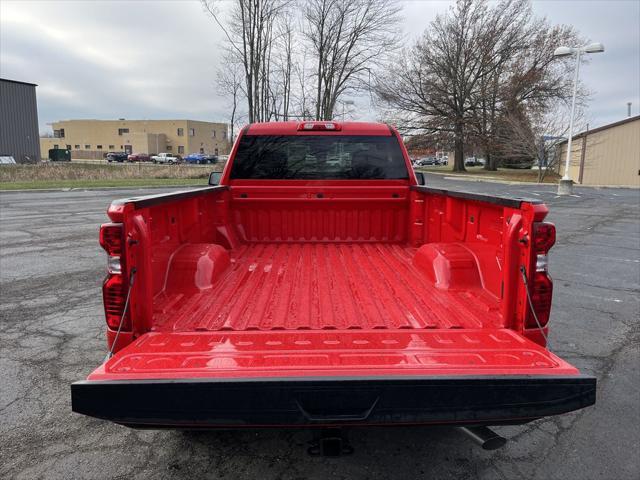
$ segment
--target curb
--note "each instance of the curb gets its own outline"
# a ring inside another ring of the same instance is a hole
[[[447,180],[456,180],[474,182],[480,182],[495,183],[509,185],[526,185],[549,186],[557,187],[557,182],[552,183],[542,182],[544,183],[502,180],[495,178],[497,177],[488,178],[470,175],[458,175],[449,173],[441,172],[423,171],[423,173],[441,176]],[[602,189],[606,188],[617,189],[639,189],[640,186],[622,185],[585,185],[574,183],[573,188],[587,188]]]
[[[9,193],[42,192],[64,192],[83,191],[116,190],[152,189],[177,188],[197,188],[207,186],[207,184],[200,185],[198,184],[184,184],[180,185],[171,185],[149,186],[116,186],[94,187],[72,187],[74,188],[66,187],[51,188],[37,189],[0,189],[0,194]]]
[[[511,181],[505,180],[491,179],[476,177],[454,176],[444,176],[444,179],[449,180],[457,180],[473,182],[478,182],[493,183],[509,185],[528,185],[549,186],[553,186],[556,184],[550,183],[524,182],[520,181]]]

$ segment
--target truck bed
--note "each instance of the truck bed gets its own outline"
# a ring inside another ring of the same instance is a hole
[[[361,329],[470,329],[503,327],[497,299],[482,289],[446,290],[437,289],[411,262],[416,249],[402,244],[386,243],[247,243],[231,251],[231,266],[213,288],[194,294],[161,294],[154,302],[154,331],[280,330]]]
[[[111,222],[100,227],[100,242],[109,257],[109,273],[103,285],[109,356],[86,380],[72,384],[73,411],[141,428],[210,428],[427,424],[492,425],[519,423],[579,409],[595,403],[596,382],[545,348],[553,285],[544,268],[546,255],[555,241],[555,228],[544,220],[549,210],[537,201],[447,191],[419,185],[397,131],[385,124],[271,122],[242,128],[220,180],[213,177],[208,188],[114,201],[108,211]]]

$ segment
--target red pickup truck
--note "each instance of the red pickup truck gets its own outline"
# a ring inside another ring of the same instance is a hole
[[[451,424],[466,427],[521,423],[582,408],[595,403],[596,381],[546,349],[553,283],[547,272],[547,255],[555,240],[555,226],[544,221],[548,211],[542,202],[442,190],[425,186],[423,175],[414,173],[401,138],[392,127],[375,123],[290,122],[249,125],[241,131],[222,174],[213,174],[208,188],[114,201],[107,212],[111,222],[100,226],[100,243],[108,255],[108,272],[103,288],[109,356],[86,380],[71,385],[73,411],[136,428],[199,428],[429,424]]]

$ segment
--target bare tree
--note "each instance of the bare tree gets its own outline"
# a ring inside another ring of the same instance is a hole
[[[238,117],[237,115],[240,101],[246,96],[243,86],[244,82],[242,67],[238,62],[235,56],[231,55],[226,55],[222,61],[223,68],[218,71],[216,82],[219,93],[231,99],[230,128],[229,142],[233,142],[235,138],[235,128]]]
[[[552,102],[565,99],[569,96],[569,71],[562,62],[553,61],[552,52],[559,42],[576,38],[572,29],[565,27],[550,27],[544,20],[535,20],[531,15],[529,0],[505,0],[490,6],[486,0],[458,0],[455,6],[432,22],[420,40],[402,56],[400,62],[378,80],[376,90],[380,99],[388,108],[396,110],[405,130],[418,131],[443,138],[451,137],[455,152],[454,171],[464,171],[464,143],[479,145],[488,156],[488,168],[496,168],[492,152],[497,119],[509,109],[522,107],[522,112],[534,111],[528,106],[536,104],[536,108],[549,108]]]
[[[454,139],[454,171],[464,171],[464,144],[467,132],[466,128],[475,107],[474,100],[481,79],[486,73],[487,58],[484,37],[489,19],[486,3],[469,0],[459,0],[454,7],[445,14],[437,16],[420,40],[409,50],[402,57],[386,75],[379,77],[376,90],[381,100],[404,113],[405,129],[420,130],[430,133],[450,134]]]
[[[311,95],[310,94],[307,82],[308,77],[309,77],[307,69],[307,54],[306,50],[303,50],[294,66],[294,71],[297,82],[297,88],[293,93],[296,111],[295,117],[304,120],[309,120],[315,118],[312,109]]]
[[[271,101],[271,110],[275,120],[281,120],[285,121],[289,120],[291,105],[292,88],[294,63],[295,61],[293,49],[293,44],[295,40],[295,32],[293,28],[293,24],[290,18],[282,18],[277,25],[277,35],[274,44],[275,50],[274,71],[270,72],[271,78],[269,83],[270,87]]]
[[[539,124],[539,120],[549,109],[555,109],[556,105],[568,102],[572,92],[572,81],[566,60],[558,60],[553,57],[553,50],[562,44],[578,44],[580,40],[573,28],[565,26],[550,26],[546,19],[527,22],[519,27],[519,41],[510,43],[516,48],[505,48],[506,56],[501,56],[505,60],[499,62],[488,80],[489,88],[480,92],[475,124],[477,140],[484,148],[487,160],[484,167],[489,170],[497,170],[497,159],[493,154],[493,140],[498,119],[510,112],[521,112],[525,115],[532,115],[530,121]],[[530,15],[530,8],[527,2],[519,2],[513,5],[519,11]],[[581,88],[577,99],[581,104],[588,94]]]
[[[272,97],[270,84],[272,67],[271,67],[276,20],[280,15],[284,15],[289,2],[288,0],[234,0],[231,8],[228,22],[223,22],[218,8],[219,0],[201,0],[205,9],[223,31],[229,44],[229,50],[243,67],[245,84],[244,88],[249,122],[268,121],[271,117]]]
[[[566,140],[568,134],[569,112],[561,104],[557,104],[555,108],[547,110],[539,109],[534,111],[524,112],[520,109],[513,109],[504,113],[497,121],[494,143],[494,150],[499,160],[538,166],[538,182],[542,182],[549,172],[556,171],[559,164],[562,160],[559,156],[559,145]],[[585,123],[583,113],[580,108],[576,114],[575,123],[577,130],[583,129]]]
[[[395,49],[399,39],[398,28],[400,8],[394,0],[307,0],[304,4],[304,34],[307,39],[315,66],[314,78],[316,82],[315,95],[315,119],[332,120],[338,98],[349,89],[358,89],[368,82],[372,68],[379,65],[384,58]]]

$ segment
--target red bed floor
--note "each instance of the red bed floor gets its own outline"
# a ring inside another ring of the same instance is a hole
[[[161,294],[154,300],[154,331],[264,330],[325,329],[445,329],[500,328],[502,324],[497,299],[482,290],[444,291],[435,288],[423,274],[411,264],[415,249],[403,245],[386,243],[352,244],[327,243],[285,244],[266,243],[262,244],[246,244],[231,252],[231,266],[213,288],[197,294]]]

